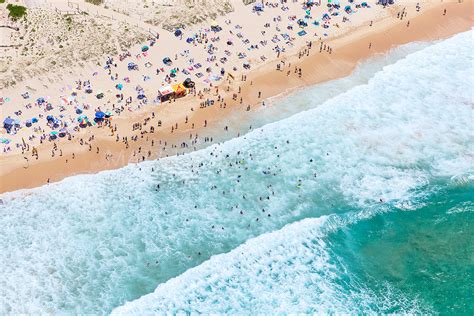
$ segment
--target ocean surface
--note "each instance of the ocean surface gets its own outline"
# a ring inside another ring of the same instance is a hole
[[[131,165],[118,170],[72,177],[51,185],[1,195],[0,218],[0,314],[152,314],[157,312],[188,313],[272,314],[301,313],[388,313],[473,314],[474,272],[474,52],[473,35],[472,30],[437,43],[407,45],[363,64],[349,77],[300,91],[295,95],[275,99],[252,119],[252,131],[244,135],[190,154]],[[242,121],[242,113],[225,123]]]

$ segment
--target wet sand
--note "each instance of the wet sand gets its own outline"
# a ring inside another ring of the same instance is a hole
[[[408,28],[406,19],[401,21],[394,16],[374,22],[372,26],[366,25],[356,28],[348,34],[324,43],[332,47],[332,53],[319,51],[319,43],[315,42],[308,56],[299,59],[298,55],[287,58],[282,71],[275,71],[278,61],[271,62],[251,71],[243,83],[239,78],[230,83],[226,82],[219,86],[219,94],[224,97],[227,107],[223,110],[216,101],[213,106],[200,109],[198,98],[188,98],[164,105],[159,116],[149,121],[142,131],[148,131],[142,138],[139,131],[132,132],[130,126],[134,122],[143,122],[156,108],[151,107],[143,112],[130,114],[113,119],[112,124],[116,124],[122,136],[138,135],[139,141],[130,143],[130,147],[126,149],[124,143],[115,141],[116,135],[112,136],[108,128],[94,129],[95,138],[91,143],[91,152],[88,146],[80,146],[77,139],[70,142],[61,143],[62,156],[57,152],[51,158],[52,143],[46,143],[38,148],[39,157],[38,161],[28,153],[27,157],[20,154],[5,155],[1,160],[0,193],[26,188],[31,188],[57,181],[73,175],[98,172],[103,170],[114,169],[145,159],[154,159],[193,149],[182,149],[179,144],[185,141],[189,143],[190,135],[198,133],[200,139],[220,132],[214,127],[235,111],[246,111],[247,106],[251,104],[251,111],[257,108],[267,98],[288,93],[295,89],[343,77],[349,75],[360,62],[377,54],[384,53],[394,47],[415,41],[430,41],[445,38],[470,29],[473,25],[473,1],[465,1],[461,3],[441,3],[425,10],[421,15],[411,19]],[[237,136],[235,131],[229,130],[224,138],[231,138]],[[294,71],[294,67],[303,68],[301,79]],[[232,101],[232,94],[237,92],[239,85],[241,89],[236,101]],[[179,125],[177,130],[170,132],[176,121]],[[155,126],[155,133],[149,133],[149,126]],[[157,128],[157,122],[160,118],[163,122],[162,126]],[[248,126],[251,122],[242,122],[242,126]],[[447,8],[447,15],[443,16],[443,10]],[[171,148],[170,144],[176,144],[178,148]],[[210,98],[216,92],[213,88]],[[201,143],[201,147],[211,143]],[[258,98],[259,90],[263,94]],[[186,115],[190,119],[185,123]],[[168,142],[164,151],[164,142]],[[207,119],[207,127],[203,126]],[[97,146],[101,150],[97,154]],[[289,69],[290,75],[286,76]],[[239,98],[243,99],[242,105]],[[141,152],[137,153],[140,146]]]

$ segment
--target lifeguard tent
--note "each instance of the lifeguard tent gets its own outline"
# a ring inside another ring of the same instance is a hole
[[[158,97],[160,101],[161,102],[165,102],[170,100],[171,99],[179,98],[183,97],[187,95],[189,90],[185,85],[184,83],[181,83],[173,85],[169,85],[162,87],[158,90]],[[193,85],[194,87],[194,82]]]

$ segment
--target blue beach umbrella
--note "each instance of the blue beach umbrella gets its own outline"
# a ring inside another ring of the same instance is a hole
[[[95,113],[95,118],[100,120],[104,118],[105,117],[105,113],[101,111],[99,111]]]

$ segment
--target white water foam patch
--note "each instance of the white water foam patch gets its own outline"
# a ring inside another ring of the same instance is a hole
[[[420,302],[411,300],[387,285],[384,295],[377,295],[360,283],[347,266],[334,258],[331,252],[331,245],[326,243],[324,237],[329,233],[371,216],[363,213],[343,218],[334,215],[316,219],[307,219],[289,225],[278,231],[265,234],[250,240],[228,253],[214,256],[210,260],[195,268],[190,269],[183,274],[162,284],[152,293],[114,310],[111,315],[154,315],[163,313],[180,314],[233,314],[246,315],[255,313],[269,315],[292,313],[316,314],[327,313],[383,313],[396,311],[406,313],[419,313],[426,310]]]
[[[3,195],[4,205],[0,205],[0,267],[0,314],[69,312],[103,314],[124,303],[154,290],[157,285],[203,262],[212,255],[229,251],[248,239],[302,219],[378,204],[380,199],[391,206],[409,200],[421,190],[431,190],[430,186],[441,177],[460,176],[472,168],[473,147],[472,116],[472,44],[470,31],[410,55],[379,73],[369,83],[332,99],[315,109],[267,126],[244,137],[188,155],[128,166],[120,170],[69,178],[59,183],[36,189]]]

